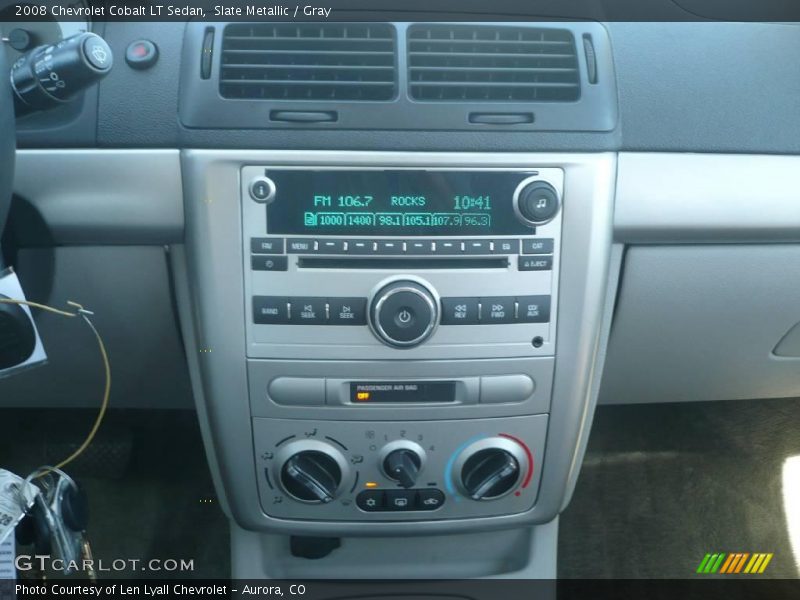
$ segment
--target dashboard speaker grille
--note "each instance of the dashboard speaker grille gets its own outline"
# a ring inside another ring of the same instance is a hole
[[[424,101],[468,101],[561,102],[576,101],[580,96],[580,76],[575,41],[572,33],[566,29],[490,26],[425,24],[410,26],[408,33],[409,92],[413,99]]]
[[[349,101],[389,101],[396,95],[396,39],[394,27],[388,24],[301,24],[249,23],[227,25],[223,34],[220,74],[220,94],[225,98],[280,100]]]

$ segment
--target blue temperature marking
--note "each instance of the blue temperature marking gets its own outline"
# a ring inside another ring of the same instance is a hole
[[[454,496],[456,501],[460,501],[460,497],[455,494],[455,489],[452,480],[451,474],[454,463],[458,455],[468,446],[474,442],[487,437],[487,434],[480,434],[469,439],[456,449],[451,456],[446,464],[444,478],[446,488],[449,493]]]

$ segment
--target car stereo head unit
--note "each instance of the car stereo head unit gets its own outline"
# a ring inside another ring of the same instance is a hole
[[[406,358],[481,358],[489,346],[493,357],[506,350],[509,356],[551,355],[554,349],[556,298],[564,176],[561,168],[463,169],[266,166],[243,166],[241,173],[242,218],[250,357],[258,358],[331,356],[332,348],[343,358],[392,358],[402,349]]]

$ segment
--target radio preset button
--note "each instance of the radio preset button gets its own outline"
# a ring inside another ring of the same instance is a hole
[[[434,242],[430,240],[411,240],[405,242],[406,246],[406,253],[408,254],[425,255],[433,253]]]
[[[442,298],[442,325],[467,325],[479,323],[479,303],[478,298],[460,297],[455,297],[451,298]]]
[[[331,298],[329,301],[329,317],[328,324],[333,325],[366,325],[366,298]]]
[[[254,254],[284,254],[284,238],[251,238],[251,252]]]
[[[347,251],[348,254],[366,255],[375,254],[377,249],[375,241],[365,240],[352,240],[348,242]]]
[[[296,324],[324,324],[327,319],[326,312],[326,302],[325,298],[308,297],[290,298],[291,307],[290,310],[290,322]]]
[[[537,239],[523,239],[522,244],[522,254],[552,254],[554,250],[554,241],[552,238],[544,239]]]
[[[344,254],[348,244],[343,240],[318,239],[320,240],[315,240],[316,250],[316,254]]]
[[[262,271],[288,271],[288,256],[259,255],[251,256],[251,266],[253,270]]]
[[[489,240],[466,240],[464,243],[464,253],[467,254],[477,255],[484,254],[491,254],[491,246]]]
[[[546,271],[552,269],[553,260],[553,256],[519,256],[518,261],[518,271]]]
[[[538,296],[522,296],[517,298],[518,308],[518,321],[532,323],[545,323],[550,321],[550,311],[551,297],[547,295],[540,295]]]
[[[457,255],[462,253],[462,246],[463,242],[460,240],[440,240],[436,242],[434,254],[453,255]]]
[[[480,299],[481,305],[481,321],[485,323],[492,323],[496,324],[505,323],[512,323],[515,319],[515,302],[513,297],[487,297]]]
[[[284,324],[288,323],[288,301],[286,297],[263,296],[253,296],[253,315],[254,323],[259,324]]]
[[[396,255],[405,253],[403,247],[403,241],[391,241],[383,240],[377,242],[377,254],[386,255]]]
[[[520,241],[516,239],[498,239],[493,241],[493,254],[510,254],[514,255],[519,254],[520,245]]]

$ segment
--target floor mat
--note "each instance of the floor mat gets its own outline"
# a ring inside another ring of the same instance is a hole
[[[109,570],[97,574],[102,578],[228,578],[230,573],[230,551],[227,521],[215,497],[195,413],[191,411],[117,411],[109,412],[89,452],[66,469],[87,489],[90,505],[90,522],[88,534],[96,561],[101,559]],[[0,465],[24,475],[42,464],[51,464],[73,450],[76,443],[81,442],[96,415],[94,411],[19,411],[3,410],[3,425],[7,433],[0,441]]]
[[[775,553],[762,577],[798,578],[798,569],[787,531],[787,511],[800,511],[800,506],[784,506],[784,466],[788,458],[800,455],[800,399],[653,405],[605,406],[598,409],[575,494],[560,522],[559,577],[574,578],[692,578],[706,553],[724,552]]]

